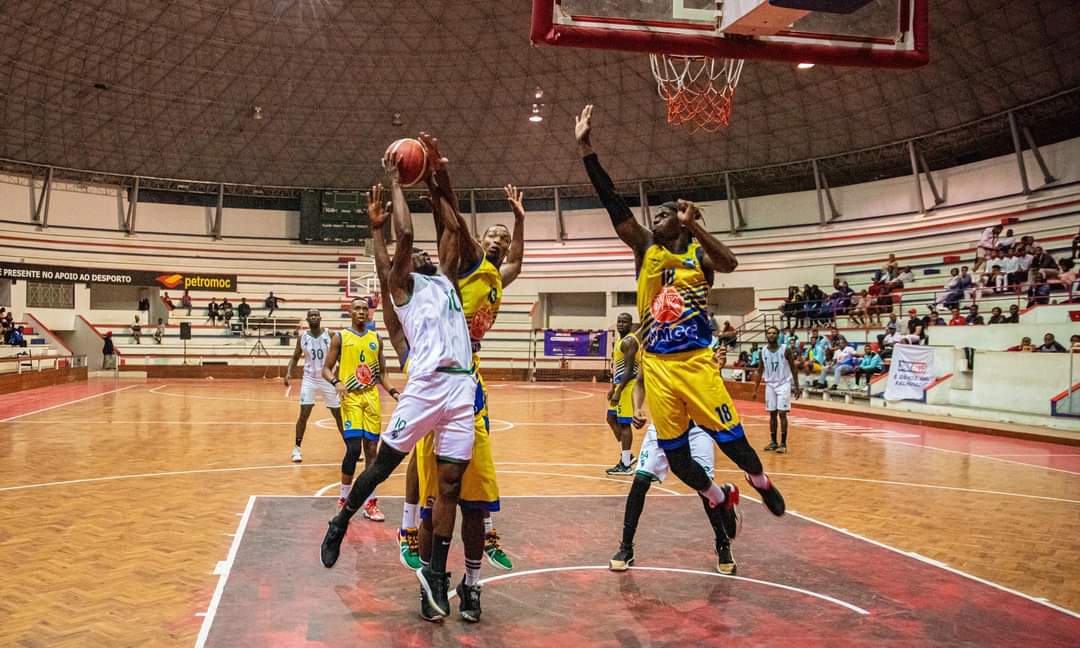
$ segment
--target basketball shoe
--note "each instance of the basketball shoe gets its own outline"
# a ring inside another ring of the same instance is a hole
[[[364,517],[375,522],[385,522],[385,515],[382,513],[377,504],[377,498],[371,498],[364,506],[362,510]]]
[[[470,586],[466,584],[464,578],[455,589],[460,600],[460,606],[459,611],[462,618],[469,622],[475,623],[480,620],[481,612],[480,599],[481,589],[481,585]]]
[[[501,548],[497,531],[493,529],[486,534],[484,551],[489,561],[494,567],[505,570],[510,570],[513,566],[511,560]]]
[[[633,545],[628,545],[621,543],[617,553],[609,560],[609,569],[612,571],[625,571],[634,563],[634,556]]]
[[[414,571],[422,566],[418,553],[418,529],[414,528],[398,529],[399,558],[402,565]]]

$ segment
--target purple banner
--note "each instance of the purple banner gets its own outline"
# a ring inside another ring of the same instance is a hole
[[[576,331],[554,330],[545,330],[544,339],[544,356],[553,356],[605,357],[607,353],[607,340],[608,332],[603,330],[597,331],[580,330]]]

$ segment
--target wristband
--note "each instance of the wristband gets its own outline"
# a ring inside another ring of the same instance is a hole
[[[393,397],[397,397],[400,393],[396,388],[391,388],[388,393]]]
[[[339,384],[341,379],[335,378],[329,383],[333,386],[335,386]]]

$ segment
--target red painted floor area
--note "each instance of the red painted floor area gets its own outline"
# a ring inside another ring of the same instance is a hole
[[[132,383],[124,383],[113,380],[91,380],[84,383],[76,383],[38,388],[0,395],[0,421],[5,421],[42,410],[72,403],[78,400],[92,398],[133,386]]]
[[[1019,463],[1080,474],[1080,447],[1047,442],[1033,441],[973,433],[871,418],[857,414],[847,415],[817,410],[796,410],[789,415],[793,426],[810,426],[823,431],[862,437],[874,442],[895,443],[918,446],[982,457],[999,461]],[[767,420],[767,413],[761,403],[738,401],[737,406],[741,415],[760,416]]]
[[[379,525],[357,518],[350,528],[338,564],[328,571],[317,558],[327,519],[335,510],[333,498],[255,498],[218,606],[208,614],[208,646],[510,646],[514,648],[590,646],[958,646],[1070,645],[1080,633],[1078,617],[793,515],[775,519],[757,503],[746,502],[744,528],[734,547],[739,564],[738,579],[715,575],[711,534],[697,497],[649,497],[637,538],[635,568],[621,575],[605,570],[621,529],[623,496],[575,497],[506,498],[500,519],[506,547],[514,547],[515,571],[503,572],[484,565],[483,618],[480,624],[465,624],[455,613],[441,625],[418,618],[419,586],[413,573],[399,565],[394,537],[399,498],[387,498],[388,522]],[[461,544],[456,538],[450,561],[453,586],[461,577]]]

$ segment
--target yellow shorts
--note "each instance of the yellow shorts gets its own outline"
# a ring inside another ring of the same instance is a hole
[[[642,365],[647,404],[657,431],[658,444],[664,449],[678,448],[686,444],[691,420],[704,429],[719,443],[734,441],[745,435],[737,412],[708,349],[699,349],[671,354],[643,353]]]
[[[461,493],[459,502],[462,507],[471,507],[494,512],[500,509],[498,489],[490,439],[486,387],[482,378],[478,373],[477,395],[474,405],[474,426],[475,438],[472,457],[463,475]],[[433,434],[427,434],[415,448],[420,493],[421,515],[427,517],[438,493],[438,471]]]
[[[619,400],[614,408],[611,407],[611,403],[609,402],[608,414],[616,416],[616,421],[621,424],[628,424],[632,423],[633,415],[632,393],[637,379],[631,379],[627,383],[620,396]]]
[[[361,391],[347,392],[341,399],[340,405],[343,427],[343,435],[344,439],[359,438],[378,440],[381,429],[381,405],[377,387],[373,386]]]

